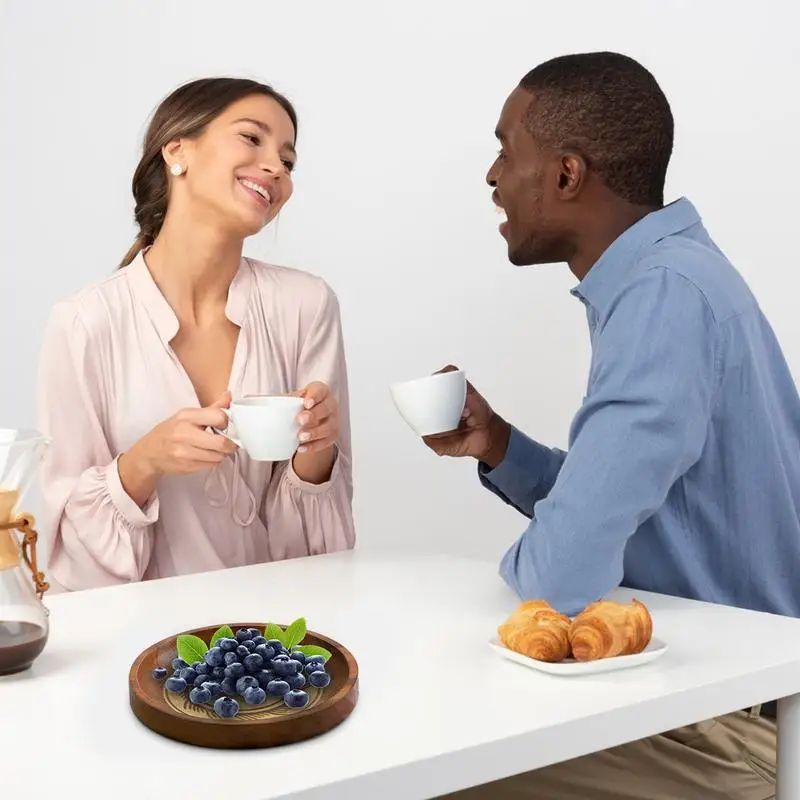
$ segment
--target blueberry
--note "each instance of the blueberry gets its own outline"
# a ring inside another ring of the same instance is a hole
[[[193,666],[193,668],[198,675],[204,674],[209,674],[211,670],[210,666],[204,662],[200,662],[197,667]]]
[[[192,663],[189,666],[196,671],[197,671],[198,666],[205,662],[200,661],[196,661]]]
[[[264,662],[262,656],[256,653],[250,653],[243,661],[244,667],[250,674],[254,674],[258,672],[262,669]]]
[[[284,696],[290,689],[289,684],[283,680],[272,680],[267,686],[267,691],[270,695],[277,696]]]
[[[266,689],[269,682],[275,679],[275,673],[271,670],[262,670],[255,674],[255,676],[259,683],[260,687]]]
[[[264,661],[271,660],[275,656],[275,652],[273,648],[268,645],[264,643],[256,646],[255,653],[261,656]]]
[[[305,676],[301,673],[293,675],[286,678],[286,680],[289,684],[291,689],[296,690],[302,688],[306,684],[306,680]]]
[[[204,686],[192,688],[189,695],[190,702],[197,705],[201,705],[209,702],[212,696],[210,691]]]
[[[286,661],[290,660],[288,654],[283,653],[279,653],[274,656],[273,657],[273,662],[282,661]]]
[[[245,702],[249,705],[258,705],[264,703],[266,700],[266,692],[261,687],[251,687],[246,690],[243,696]]]
[[[162,680],[167,677],[167,672],[166,668],[162,667],[155,667],[152,672],[153,677],[158,680]]]
[[[221,691],[226,694],[236,694],[236,679],[225,677],[220,685],[221,687]]]
[[[290,690],[284,694],[283,699],[286,706],[294,708],[301,708],[308,704],[309,698],[308,694],[304,691],[300,690]]]
[[[237,647],[239,643],[237,639],[231,638],[220,638],[216,643],[220,648],[223,652],[229,652],[234,651]]]
[[[188,684],[193,683],[198,674],[192,667],[187,667],[180,670],[179,677],[183,678]]]
[[[287,660],[285,661],[282,660],[278,661],[273,661],[274,669],[277,675],[284,677],[297,674],[302,670],[302,666],[299,662],[292,660]]]
[[[237,663],[232,663],[227,666],[224,671],[225,677],[231,678],[235,680],[242,677],[245,673],[245,667],[243,664],[236,662]]]
[[[240,644],[235,651],[242,660],[244,658],[252,652],[244,645]]]
[[[204,660],[211,668],[221,666],[224,662],[224,655],[222,650],[217,645],[208,650],[204,655]]]
[[[293,651],[290,655],[291,659],[299,661],[301,664],[305,664],[306,660],[306,656],[300,651]]]
[[[272,640],[267,640],[266,644],[271,647],[277,654],[283,650],[283,645],[281,641],[274,639],[270,639]]]
[[[325,660],[323,656],[319,655],[313,655],[309,656],[305,659],[306,663],[315,663],[324,666]]]
[[[248,639],[241,643],[241,646],[245,647],[250,653],[254,652],[256,648],[256,644],[252,639]]]
[[[236,640],[241,644],[244,641],[251,638],[250,629],[242,628],[237,631],[235,635]]]
[[[209,674],[210,678],[215,681],[220,682],[225,676],[224,671],[224,667],[214,667]]]
[[[247,689],[247,688],[254,687],[258,687],[258,683],[257,679],[250,675],[246,675],[236,680],[236,692],[242,696]]]
[[[171,663],[173,670],[177,671],[184,668],[189,666],[183,659],[179,658],[174,658]]]
[[[331,682],[331,676],[326,672],[321,670],[317,670],[311,672],[308,676],[308,680],[311,685],[317,688],[326,688]]]
[[[325,669],[324,664],[320,664],[317,662],[307,662],[303,668],[303,672],[308,676],[311,672],[318,671],[324,671]]]
[[[175,693],[183,693],[187,687],[187,684],[185,680],[179,677],[171,677],[166,680],[166,687],[168,691]]]
[[[260,646],[258,645],[266,644],[267,641],[266,638],[259,634],[252,637],[253,642],[255,643],[256,647]]]
[[[193,683],[194,687],[198,687],[203,685],[203,683],[208,682],[210,677],[209,675],[205,675],[199,674],[195,679]]]
[[[240,663],[240,659],[239,655],[235,652],[229,652],[224,653],[224,663],[226,666],[235,663]]]
[[[223,693],[223,688],[221,684],[217,682],[212,681],[208,681],[202,684],[202,688],[206,689],[209,693],[211,697],[217,697]]]
[[[213,707],[215,712],[221,717],[229,718],[237,715],[239,711],[239,703],[234,699],[222,696],[218,698],[214,703]]]
[[[250,634],[249,638],[254,639],[261,636],[261,631],[260,631],[256,628],[251,628],[249,629],[248,629]]]

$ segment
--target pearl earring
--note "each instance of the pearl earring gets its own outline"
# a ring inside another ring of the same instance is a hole
[[[172,175],[177,177],[182,174],[183,170],[182,165],[176,163],[171,166],[170,171]]]

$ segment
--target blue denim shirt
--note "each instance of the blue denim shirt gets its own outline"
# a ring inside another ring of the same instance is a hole
[[[501,561],[501,576],[522,598],[544,598],[564,613],[573,614],[619,585],[797,617],[800,607],[800,398],[776,338],[745,282],[708,235],[692,203],[683,199],[650,214],[622,234],[606,251],[572,293],[586,306],[592,350],[587,394],[572,423],[567,453],[541,445],[514,428],[504,461],[493,470],[482,464],[477,469],[482,484],[532,520]]]

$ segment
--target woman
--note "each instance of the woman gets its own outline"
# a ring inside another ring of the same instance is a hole
[[[69,591],[353,548],[352,483],[347,377],[337,298],[323,280],[297,270],[270,266],[242,256],[243,242],[270,223],[291,196],[297,129],[296,114],[289,101],[268,86],[242,79],[215,78],[195,81],[179,88],[160,105],[151,121],[132,183],[139,236],[114,275],[56,305],[46,328],[40,372],[40,429],[55,440],[41,470],[50,575]],[[255,462],[214,429],[226,429],[230,397],[294,392],[305,397],[298,453],[287,463]]]

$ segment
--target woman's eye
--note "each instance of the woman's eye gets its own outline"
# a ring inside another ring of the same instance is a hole
[[[252,145],[257,146],[260,144],[260,140],[258,136],[251,134],[243,133],[245,134],[241,134],[243,138],[251,143]]]
[[[282,162],[287,171],[287,172],[291,172],[294,170],[295,166],[294,162],[287,160],[285,160]]]

